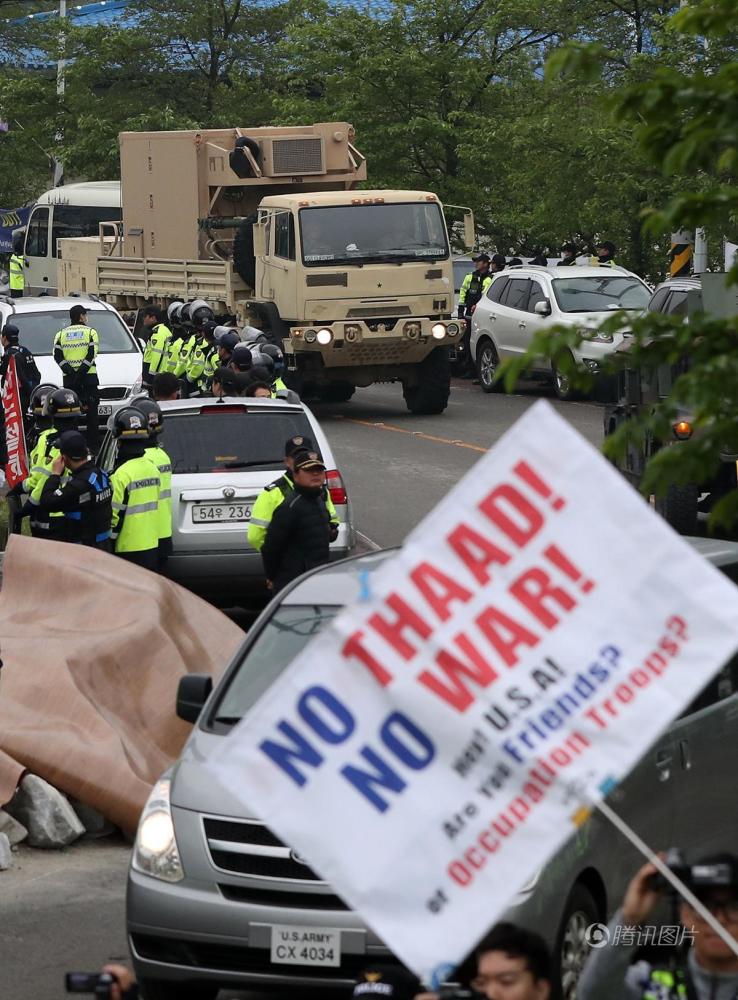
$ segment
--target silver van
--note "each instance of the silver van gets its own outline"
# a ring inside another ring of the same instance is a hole
[[[259,617],[214,691],[210,676],[191,674],[181,680],[177,705],[179,716],[196,724],[178,762],[159,780],[142,815],[130,866],[127,901],[127,926],[134,965],[147,1000],[214,1000],[220,988],[347,988],[366,963],[396,961],[375,934],[311,868],[237,800],[214,788],[204,764],[226,735],[311,638],[348,603],[359,597],[362,574],[374,571],[391,552],[382,551],[345,560],[309,573],[277,596]],[[609,797],[612,805],[653,848],[681,847],[688,856],[730,848],[738,828],[738,800],[730,792],[738,766],[738,658],[712,679],[691,706],[654,744],[627,779]],[[577,980],[587,952],[586,927],[610,917],[641,860],[613,827],[596,813],[519,893],[507,911],[507,918],[541,932],[553,950],[558,995],[575,1000]],[[313,949],[291,959],[278,946],[283,930],[340,930],[340,951]],[[734,581],[738,581],[738,544],[694,539],[695,547]]]

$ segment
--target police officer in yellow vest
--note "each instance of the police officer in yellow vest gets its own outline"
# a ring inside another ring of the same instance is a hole
[[[117,465],[111,477],[113,492],[112,534],[115,553],[128,561],[153,571],[157,571],[160,533],[159,501],[161,482],[159,469],[145,453],[149,440],[148,418],[137,408],[129,406],[117,410],[113,422],[113,436],[118,442]]]
[[[249,544],[259,552],[263,546],[267,532],[275,511],[283,501],[294,494],[294,484],[292,476],[293,464],[293,456],[301,451],[315,452],[314,446],[310,438],[299,435],[288,439],[285,445],[285,464],[287,471],[278,479],[261,491],[253,507],[247,534]],[[340,522],[329,492],[324,487],[324,496],[334,537],[337,533]]]
[[[143,413],[148,422],[149,438],[144,455],[155,464],[159,472],[160,478],[159,507],[159,531],[158,568],[159,572],[164,572],[169,556],[172,551],[172,536],[173,532],[171,491],[172,469],[171,459],[159,442],[159,436],[163,430],[164,422],[162,411],[156,402],[147,397],[141,397],[133,400],[133,405]]]
[[[638,872],[628,886],[621,906],[600,936],[607,944],[595,946],[590,952],[577,986],[577,1000],[606,1000],[611,997],[620,1000],[734,1000],[738,994],[738,957],[701,916],[687,902],[680,902],[678,915],[665,928],[656,926],[659,921],[649,919],[663,895],[666,886],[653,864],[647,863]],[[679,864],[679,876],[731,937],[738,940],[738,856],[725,853],[704,857],[692,865]],[[651,952],[660,959],[634,962],[636,947],[659,944]],[[653,930],[650,942],[645,933]]]
[[[163,321],[161,310],[155,306],[148,306],[144,309],[142,324],[149,332],[149,336],[144,353],[142,371],[144,385],[149,386],[153,381],[154,376],[165,369],[164,367],[172,334],[170,329]]]
[[[22,252],[23,246],[23,232],[13,232],[12,241],[13,251],[10,256],[9,261],[9,282],[10,294],[12,298],[19,298],[23,296],[25,285],[25,277],[24,272],[25,260]]]
[[[59,388],[48,392],[43,398],[43,417],[51,424],[48,428],[41,431],[30,458],[28,478],[24,481],[24,491],[30,495],[29,502],[23,512],[30,514],[31,533],[36,537],[64,540],[64,519],[61,513],[46,513],[39,511],[38,507],[46,480],[51,476],[54,461],[61,455],[55,443],[62,432],[69,430],[76,430],[83,414],[78,396],[72,389]]]
[[[96,366],[96,361],[99,348],[98,332],[87,325],[87,312],[85,306],[78,304],[71,307],[70,312],[71,324],[60,331],[55,335],[53,353],[54,359],[62,370],[64,387],[72,389],[77,393],[86,415],[87,438],[92,454],[96,453],[99,440],[99,431],[98,427],[99,385]]]
[[[615,260],[616,246],[610,241],[603,241],[595,244],[595,255],[591,257],[589,263],[593,266],[615,266]]]
[[[458,318],[465,321],[465,329],[460,346],[460,373],[462,377],[471,377],[473,370],[470,348],[471,316],[475,307],[492,283],[492,275],[490,271],[491,257],[485,253],[481,253],[472,258],[475,265],[475,270],[467,274],[462,281],[459,293]]]

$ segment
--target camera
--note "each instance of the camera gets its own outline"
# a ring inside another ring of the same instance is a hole
[[[734,863],[728,860],[724,861],[715,860],[711,863],[688,864],[679,849],[673,848],[666,853],[664,862],[671,871],[697,895],[702,891],[714,888],[733,888],[738,887],[738,871]],[[661,891],[672,888],[671,884],[658,872],[650,878],[650,888]]]
[[[116,982],[115,978],[110,973],[96,973],[68,972],[65,977],[66,992],[92,995],[103,1000],[109,1000],[111,993],[110,987]]]

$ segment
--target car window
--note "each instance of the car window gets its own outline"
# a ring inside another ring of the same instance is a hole
[[[68,310],[60,309],[40,312],[26,312],[20,311],[14,314],[13,321],[20,331],[19,342],[26,347],[36,356],[50,356],[53,352],[53,343],[56,333],[71,323]],[[88,312],[88,325],[98,331],[99,343],[100,354],[133,353],[138,351],[138,347],[124,323],[116,313],[108,311],[91,309]]]
[[[501,299],[501,303],[512,309],[526,311],[529,294],[530,283],[528,279],[516,278],[510,280],[504,299]]]
[[[646,285],[634,276],[619,274],[605,274],[595,276],[571,276],[564,278],[555,278],[552,283],[555,296],[561,310],[568,313],[573,313],[627,309],[646,310],[652,295]]]
[[[55,205],[52,220],[52,256],[57,257],[57,240],[63,238],[70,238],[99,236],[99,222],[120,220],[122,212],[120,207],[107,207],[71,206]]]
[[[688,292],[685,290],[675,290],[672,293],[667,306],[667,312],[671,315],[687,316],[687,306]]]
[[[48,250],[48,231],[49,209],[45,207],[40,207],[35,209],[29,221],[25,249],[26,256],[46,257]]]
[[[275,218],[275,256],[290,260],[295,260],[295,238],[294,219],[291,213],[287,212],[279,212]]]
[[[510,281],[509,277],[501,277],[493,279],[492,283],[487,292],[487,297],[494,302],[500,303]]]
[[[302,650],[307,642],[320,631],[342,610],[341,606],[281,605],[269,620],[247,652],[213,710],[214,721],[221,719],[231,722],[240,719],[255,703]]]
[[[548,297],[544,288],[537,280],[531,279],[530,284],[530,293],[528,302],[527,311],[533,313],[535,312],[535,305],[539,302],[546,301]]]
[[[738,657],[734,657],[706,686],[692,702],[682,716],[688,716],[730,697],[738,692]]]
[[[303,411],[249,411],[245,407],[214,403],[206,412],[181,414],[166,413],[162,442],[172,461],[173,474],[209,473],[232,469],[275,470],[275,476],[283,467],[284,444],[287,439],[296,435],[312,438],[314,433]]]
[[[666,287],[656,291],[650,301],[647,310],[656,312],[661,311],[666,300],[670,292],[670,288]]]

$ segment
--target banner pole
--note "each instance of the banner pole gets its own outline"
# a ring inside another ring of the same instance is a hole
[[[603,800],[594,803],[595,808],[615,826],[660,873],[733,952],[738,958],[738,942],[734,939],[691,891],[668,867],[663,861],[605,801]]]

